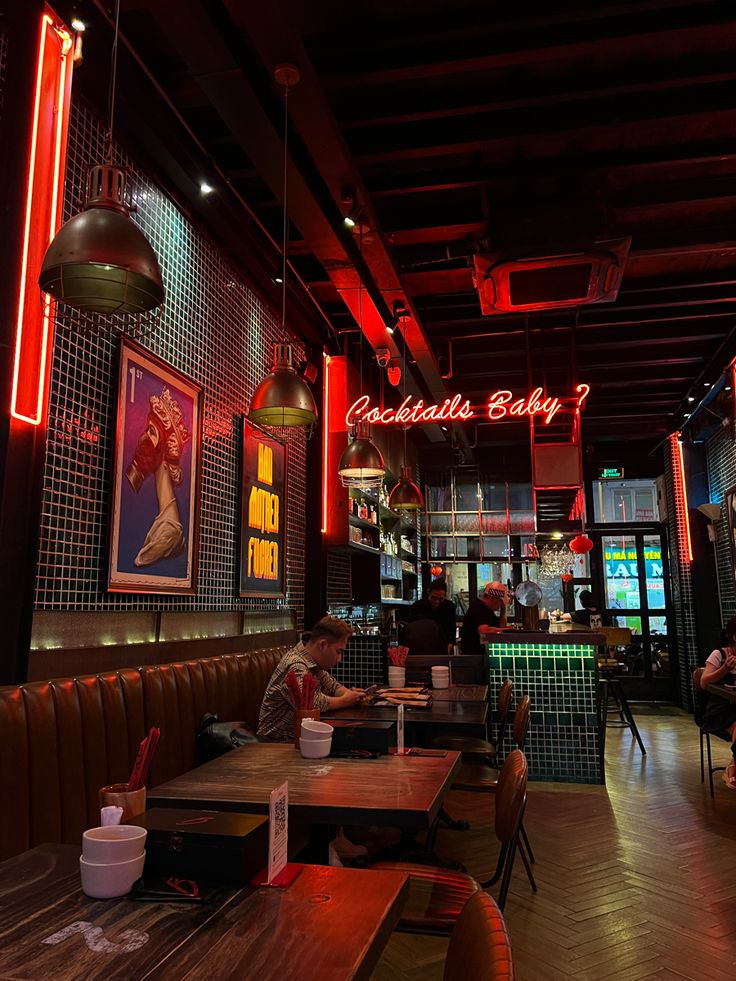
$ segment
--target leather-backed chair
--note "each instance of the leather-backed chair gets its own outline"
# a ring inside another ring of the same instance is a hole
[[[515,977],[511,945],[504,918],[493,899],[484,892],[478,890],[467,901],[453,929],[446,955],[443,981],[514,981]]]
[[[465,756],[479,758],[491,766],[495,766],[498,755],[501,751],[506,735],[513,691],[513,683],[507,679],[502,684],[499,690],[497,700],[497,710],[499,718],[498,731],[495,743],[482,739],[464,736],[439,736],[432,740],[432,745],[441,748],[461,752]]]
[[[703,666],[693,670],[692,677],[694,688],[694,719],[699,729],[701,783],[704,783],[705,764],[704,759],[704,741],[707,748],[707,758],[710,795],[714,799],[713,773],[726,770],[725,766],[712,766],[711,733],[702,728],[703,719],[709,695],[702,687],[701,680],[704,670]],[[724,731],[712,734],[730,743],[731,739],[730,734]]]
[[[487,880],[480,882],[467,874],[445,869],[408,863],[378,862],[370,867],[376,869],[391,869],[406,872],[410,877],[410,894],[397,926],[397,931],[435,935],[446,935],[450,934],[466,903],[474,893],[501,882],[498,903],[499,910],[504,910],[518,845],[519,830],[525,806],[528,771],[526,758],[521,750],[513,750],[506,759],[501,770],[495,797],[494,831],[501,845],[494,874]]]

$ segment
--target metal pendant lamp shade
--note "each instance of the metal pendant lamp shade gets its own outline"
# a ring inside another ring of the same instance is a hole
[[[403,511],[418,511],[424,509],[425,503],[421,490],[413,480],[413,472],[411,466],[404,464],[401,468],[401,477],[390,493],[388,505],[392,510]]]
[[[354,437],[341,456],[338,468],[338,473],[343,486],[366,489],[379,486],[383,481],[385,474],[385,465],[381,452],[371,440],[369,424],[361,420],[355,424]]]
[[[291,344],[277,342],[274,346],[274,361],[272,371],[259,384],[251,400],[249,415],[250,420],[261,425],[288,427],[292,426],[309,425],[316,422],[318,413],[313,395],[306,381],[298,375],[293,365],[293,350]]]
[[[88,179],[86,202],[83,210],[63,225],[49,246],[44,258],[39,279],[39,288],[54,298],[80,311],[104,314],[143,314],[163,304],[164,291],[160,269],[153,249],[141,230],[130,219],[125,190],[125,173],[108,162],[91,168]]]

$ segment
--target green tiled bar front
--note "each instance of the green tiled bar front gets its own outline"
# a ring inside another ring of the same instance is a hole
[[[531,697],[531,726],[525,749],[529,764],[530,778],[537,780],[582,783],[601,783],[600,744],[596,700],[596,662],[598,635],[590,634],[588,638],[576,631],[573,636],[526,633],[523,637],[510,633],[487,644],[490,688],[493,699],[505,678],[514,684],[513,706],[525,693]],[[508,737],[504,749],[507,753],[514,745]]]

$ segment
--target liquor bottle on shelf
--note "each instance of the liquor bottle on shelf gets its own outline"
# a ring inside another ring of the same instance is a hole
[[[359,507],[359,517],[364,520],[366,520],[368,515],[368,510],[367,505],[364,498],[361,497]]]

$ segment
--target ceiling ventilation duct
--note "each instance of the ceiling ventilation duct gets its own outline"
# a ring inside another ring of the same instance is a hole
[[[507,253],[481,254],[474,256],[474,277],[480,300],[482,314],[489,315],[561,308],[599,302],[611,302],[616,298],[620,285],[631,238],[597,242],[590,250],[555,254],[535,255],[531,253],[511,255]]]

